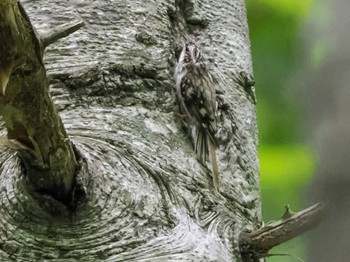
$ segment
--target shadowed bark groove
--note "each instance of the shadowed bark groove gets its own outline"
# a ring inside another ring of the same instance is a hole
[[[0,76],[1,80],[0,111],[7,128],[7,137],[23,144],[23,149],[19,151],[27,170],[28,177],[35,189],[51,195],[57,199],[64,201],[68,201],[73,189],[76,171],[78,166],[71,143],[49,95],[46,73],[42,60],[42,52],[40,43],[23,8],[15,1],[5,1],[0,3],[0,40],[1,44],[0,51]]]
[[[1,154],[0,176],[2,184],[0,200],[0,261],[13,259],[32,261],[48,260],[113,261],[240,261],[238,241],[240,231],[257,228],[261,222],[257,146],[257,133],[255,107],[248,99],[243,88],[236,84],[233,77],[240,71],[252,73],[244,0],[201,0],[190,6],[196,10],[184,11],[171,0],[50,1],[33,0],[22,2],[38,32],[45,35],[50,29],[67,22],[82,19],[86,26],[72,35],[46,47],[44,61],[51,81],[50,91],[69,135],[85,161],[78,178],[86,194],[86,199],[71,213],[58,212],[61,216],[51,216],[27,192],[18,162],[12,151],[4,150]],[[221,179],[220,193],[216,193],[213,187],[209,168],[199,163],[189,140],[173,113],[173,77],[176,49],[183,41],[182,35],[186,35],[200,45],[210,64],[219,89],[220,117],[218,161]],[[196,15],[189,18],[184,17],[189,12]]]

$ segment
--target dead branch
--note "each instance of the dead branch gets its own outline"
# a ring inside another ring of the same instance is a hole
[[[292,215],[288,218],[268,223],[264,227],[252,232],[242,232],[240,238],[240,249],[244,261],[256,261],[261,258],[267,256],[270,249],[295,237],[298,236],[315,227],[320,223],[324,213],[324,204],[319,203]]]

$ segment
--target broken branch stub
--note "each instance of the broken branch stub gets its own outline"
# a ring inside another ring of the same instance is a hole
[[[0,1],[0,111],[6,126],[9,139],[14,139],[31,149],[18,151],[26,167],[29,179],[36,190],[46,193],[61,201],[69,201],[73,186],[78,165],[72,145],[56,109],[49,95],[49,85],[42,59],[42,46],[22,6],[16,1]]]
[[[282,220],[270,222],[261,228],[251,232],[242,232],[240,236],[240,248],[243,261],[258,261],[262,258],[270,255],[268,253],[270,249],[306,232],[307,231],[316,227],[322,220],[325,214],[325,204],[319,203],[299,212],[283,218]]]

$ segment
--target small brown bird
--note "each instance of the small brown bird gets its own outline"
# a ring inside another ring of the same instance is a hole
[[[211,76],[206,65],[201,51],[195,43],[187,41],[184,45],[175,70],[176,90],[176,99],[181,114],[188,116],[188,128],[194,128],[195,151],[202,164],[205,164],[210,155],[211,159],[213,182],[215,188],[219,190],[219,177],[216,150],[219,146],[218,141],[215,136],[217,129],[217,121],[216,117],[217,111],[217,105],[215,87]]]

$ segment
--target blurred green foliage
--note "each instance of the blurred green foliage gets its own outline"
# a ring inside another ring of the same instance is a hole
[[[294,211],[304,205],[304,195],[302,191],[304,185],[308,183],[314,168],[314,163],[311,156],[311,152],[303,144],[297,144],[293,145],[265,146],[260,148],[260,165],[262,177],[261,189],[263,193],[264,215],[264,219],[267,221],[279,219],[281,218],[284,211],[284,205],[289,204]]]
[[[254,70],[254,74],[256,81],[256,89],[258,100],[258,113],[260,136],[260,144],[278,144],[294,142],[299,142],[301,135],[299,125],[302,112],[300,106],[296,106],[296,98],[291,98],[287,89],[289,87],[288,82],[301,64],[304,57],[301,46],[300,33],[304,20],[302,14],[306,13],[307,5],[301,0],[289,1],[291,0],[267,0],[263,1],[247,0],[248,19],[252,49]],[[292,8],[294,2],[295,8]]]
[[[260,142],[259,153],[261,172],[261,189],[264,221],[280,220],[284,212],[284,206],[288,203],[293,211],[299,211],[307,206],[305,195],[305,188],[308,184],[314,169],[314,161],[312,153],[304,141],[302,122],[305,112],[301,100],[292,84],[297,82],[293,79],[301,66],[305,64],[305,60],[314,56],[319,61],[319,53],[322,53],[322,49],[314,54],[305,55],[305,49],[301,40],[301,36],[304,29],[303,25],[312,7],[313,0],[246,0],[248,20],[250,34],[257,99],[257,110]],[[296,238],[274,249],[271,253],[287,253],[301,258],[305,257],[306,241],[302,238]],[[296,261],[296,258],[284,257],[271,257],[267,261]]]

